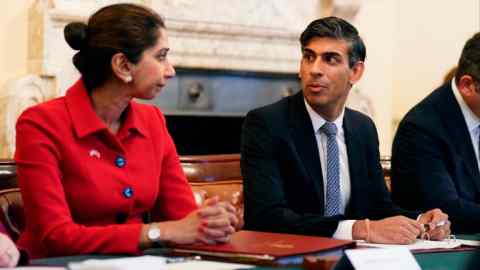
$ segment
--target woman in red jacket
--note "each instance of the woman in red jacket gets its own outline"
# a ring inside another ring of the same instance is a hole
[[[116,4],[101,9],[91,16],[87,23],[71,23],[65,27],[65,39],[74,50],[78,50],[72,61],[82,76],[63,96],[27,109],[20,117],[17,123],[17,143],[15,156],[19,183],[25,207],[26,227],[18,242],[19,247],[26,249],[32,258],[98,253],[110,254],[117,253],[136,254],[158,242],[181,243],[214,243],[227,241],[239,222],[231,205],[212,199],[197,209],[190,187],[182,171],[174,144],[166,128],[164,116],[156,107],[135,102],[132,98],[151,99],[158,94],[175,72],[167,57],[169,47],[164,23],[158,14],[144,7],[130,4]],[[154,223],[143,224],[143,218],[148,212]]]

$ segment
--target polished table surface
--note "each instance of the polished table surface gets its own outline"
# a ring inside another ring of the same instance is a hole
[[[479,250],[459,251],[454,251],[416,254],[414,255],[421,268],[427,270],[451,270],[480,269],[480,248]],[[53,258],[32,260],[32,265],[66,266],[70,262],[82,261],[88,259],[99,259],[118,258],[122,256],[93,255],[89,255],[86,256],[57,257]],[[165,249],[152,249],[145,252],[148,255],[161,255],[169,251]],[[461,239],[480,240],[480,234],[475,235],[458,235],[457,238]],[[346,263],[341,263],[341,266],[335,267],[336,270],[349,269],[353,269]],[[260,269],[264,270],[271,269],[280,269],[278,268],[257,267],[256,269]],[[287,269],[303,269],[300,267],[295,267],[293,268],[284,268]]]
[[[455,270],[476,269],[480,269],[480,262],[477,267],[472,266],[476,261],[480,261],[480,252],[476,251],[461,251],[459,252],[452,252],[430,253],[416,254],[415,257],[422,269],[429,270]],[[69,262],[82,261],[88,259],[99,259],[118,258],[119,256],[90,255],[92,256],[81,256],[61,257],[53,258],[32,260],[32,265],[66,266]],[[349,269],[349,267],[338,267],[335,269]],[[256,269],[271,269],[269,268],[259,267]],[[287,269],[302,269],[299,267],[295,268],[284,268]],[[279,268],[271,268],[275,269]]]

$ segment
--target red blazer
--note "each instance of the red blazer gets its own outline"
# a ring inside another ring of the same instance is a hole
[[[81,79],[67,91],[66,95],[27,109],[19,118],[16,129],[17,134],[15,159],[17,163],[18,180],[25,206],[26,226],[18,241],[19,246],[26,249],[32,258],[99,253],[137,253],[143,215],[150,211],[154,220],[168,220],[181,219],[196,208],[193,194],[180,165],[174,144],[166,128],[164,116],[156,107],[131,101],[124,114],[124,121],[117,134],[112,134],[96,114]]]

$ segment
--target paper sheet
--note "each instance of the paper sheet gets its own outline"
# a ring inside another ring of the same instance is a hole
[[[252,268],[256,267],[252,265],[240,264],[228,263],[208,261],[196,261],[195,260],[191,261],[183,262],[167,264],[166,270],[188,270],[192,269],[199,270],[223,270],[244,269]]]
[[[253,265],[240,264],[217,262],[210,261],[192,260],[181,262],[171,263],[167,263],[167,258],[159,256],[140,256],[138,257],[133,257],[113,259],[107,259],[101,260],[95,259],[87,260],[82,262],[72,263],[69,264],[69,269],[74,270],[139,270],[137,269],[146,270],[188,270],[192,269],[199,270],[223,270],[244,269],[253,268]]]
[[[164,257],[156,256],[140,256],[136,257],[132,257],[113,259],[103,259],[105,260],[94,259],[86,260],[82,262],[71,263],[68,265],[69,269],[74,270],[136,270],[140,269],[145,270],[162,270],[166,269],[166,260]]]
[[[383,270],[387,269],[392,270],[422,270],[411,253],[406,247],[397,247],[396,248],[386,249],[350,249],[345,251],[348,258],[356,270]]]
[[[363,240],[357,241],[357,245],[360,246],[376,247],[381,248],[386,248],[405,247],[410,250],[436,249],[441,248],[446,249],[450,249],[458,247],[463,244],[458,240],[452,239],[448,239],[441,241],[434,241],[417,239],[415,243],[407,245],[380,244],[367,243]]]
[[[28,270],[65,270],[65,268],[64,267],[54,266],[19,266],[21,267],[9,268],[3,268],[3,269]]]
[[[471,240],[457,239],[456,241],[460,242],[463,245],[475,247],[479,247],[480,245],[480,241],[475,240]]]

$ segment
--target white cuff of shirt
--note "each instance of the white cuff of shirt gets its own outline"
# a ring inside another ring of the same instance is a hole
[[[342,220],[344,221],[340,221],[337,228],[332,237],[337,239],[348,240],[353,240],[352,231],[352,230],[354,223],[358,220]]]

